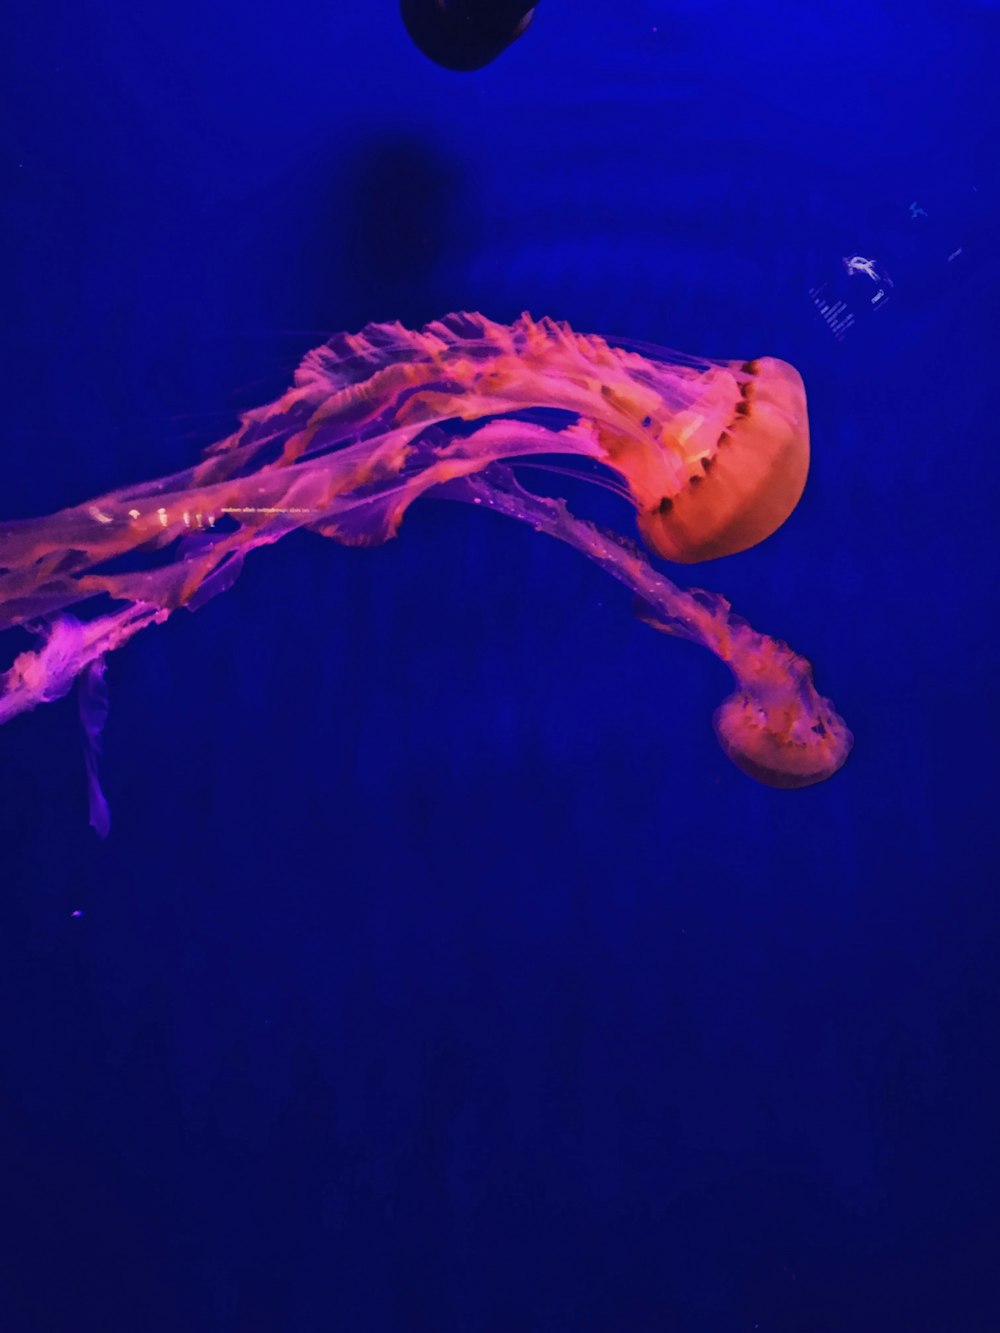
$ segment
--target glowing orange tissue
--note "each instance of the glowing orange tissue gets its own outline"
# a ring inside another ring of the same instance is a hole
[[[248,553],[300,527],[350,545],[374,544],[395,536],[409,505],[426,493],[495,509],[575,546],[636,592],[656,629],[701,643],[730,665],[737,688],[716,713],[715,726],[724,750],[745,773],[774,786],[802,786],[827,778],[844,763],[851,735],[828,701],[816,694],[808,662],[731,615],[728,602],[710,593],[680,591],[626,540],[573,516],[564,503],[530,493],[510,470],[541,456],[621,495],[634,507],[642,540],[658,555],[684,564],[738,552],[764,539],[788,517],[803,491],[809,463],[808,418],[802,380],[782,361],[716,362],[577,333],[565,324],[523,316],[509,327],[474,314],[457,314],[413,332],[398,324],[370,325],[357,335],[339,335],[306,355],[289,390],[275,402],[245,414],[235,433],[209,448],[200,462],[174,475],[118,490],[47,517],[0,524],[0,630],[26,625],[41,640],[0,675],[0,723],[66,693],[80,676],[92,823],[104,833],[109,823],[95,764],[107,703],[104,657],[149,624],[162,623],[179,607],[194,610],[233,584]],[[148,567],[135,569],[136,552],[149,552]]]

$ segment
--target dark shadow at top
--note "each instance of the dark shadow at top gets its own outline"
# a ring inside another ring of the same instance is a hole
[[[328,270],[315,273],[320,292],[333,297],[343,328],[355,328],[372,319],[399,319],[406,323],[420,323],[438,312],[435,294],[450,258],[459,249],[462,185],[459,168],[433,145],[416,135],[392,135],[367,140],[352,156],[329,204],[338,213],[343,243],[331,255]],[[329,209],[320,208],[320,218],[329,218]]]

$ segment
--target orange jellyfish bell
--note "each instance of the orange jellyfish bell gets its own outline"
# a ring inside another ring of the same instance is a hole
[[[826,700],[817,697],[811,687],[811,675],[805,663],[788,652],[788,661],[804,675],[794,693],[787,693],[769,707],[767,697],[768,689],[757,682],[758,692],[753,695],[745,688],[726,699],[713,715],[713,726],[724,752],[740,770],[767,786],[789,789],[810,786],[828,779],[842,766],[853,743],[853,736]],[[815,704],[810,708],[800,707],[805,698]]]
[[[659,431],[662,443],[682,464],[669,485],[664,485],[660,468],[645,469],[641,457],[630,458],[629,481],[639,506],[638,524],[645,542],[660,556],[680,563],[694,563],[740,552],[764,540],[785,521],[801,498],[809,468],[809,431],[805,389],[800,375],[790,364],[772,357],[718,367],[705,376],[705,395],[665,421]]]

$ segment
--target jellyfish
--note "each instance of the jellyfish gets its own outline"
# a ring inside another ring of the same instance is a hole
[[[528,29],[534,15],[534,0],[401,0],[401,13],[405,27],[417,47],[429,58],[445,68],[457,71],[474,71],[491,62]]]
[[[713,717],[722,750],[747,774],[773,787],[801,787],[827,779],[843,765],[853,740],[845,724],[813,684],[811,666],[788,647],[751,629],[718,594],[677,588],[630,539],[572,515],[565,502],[536,494],[524,487],[518,469],[545,462],[611,489],[634,507],[639,535],[654,556],[685,564],[746,550],[780,527],[802,494],[809,463],[808,415],[801,377],[781,360],[715,361],[576,332],[564,323],[523,315],[509,326],[463,312],[410,331],[398,323],[369,325],[358,334],[340,334],[306,354],[287,393],[243,415],[235,432],[209,447],[194,466],[158,480],[132,485],[42,518],[0,523],[0,631],[25,626],[39,637],[0,677],[0,723],[66,694],[79,678],[92,825],[103,834],[110,824],[96,766],[107,707],[104,659],[141,629],[165,622],[179,607],[194,611],[233,585],[248,554],[300,528],[350,545],[373,545],[396,536],[409,505],[428,494],[492,509],[577,548],[635,593],[642,618],[657,630],[699,643],[729,665],[736,687]]]

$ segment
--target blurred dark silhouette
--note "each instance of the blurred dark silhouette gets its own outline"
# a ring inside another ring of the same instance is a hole
[[[376,311],[378,318],[407,318],[421,322],[435,315],[441,300],[437,284],[455,261],[462,262],[473,205],[460,201],[466,192],[461,167],[446,153],[417,133],[399,133],[365,136],[327,188],[334,194],[316,211],[322,225],[332,231],[340,214],[338,246],[329,248],[328,273],[311,274],[319,292],[337,293],[337,317],[359,327]]]
[[[533,17],[537,0],[401,0],[401,13],[406,28],[417,47],[432,60],[448,69],[466,71],[478,69],[489,63],[526,31]]]

